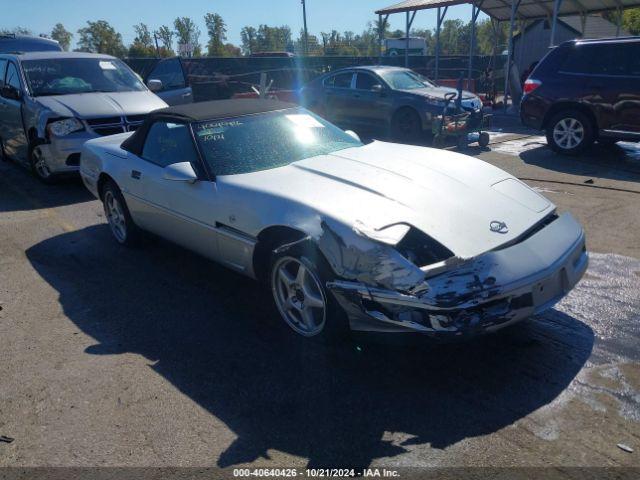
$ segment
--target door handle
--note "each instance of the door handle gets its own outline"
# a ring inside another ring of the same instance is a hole
[[[191,92],[188,92],[182,95],[183,98],[187,98],[187,97],[191,96]]]
[[[138,180],[142,177],[141,172],[134,170],[132,170],[131,173],[131,178]]]

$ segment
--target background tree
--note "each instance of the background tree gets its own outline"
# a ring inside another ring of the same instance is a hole
[[[152,57],[156,56],[156,52],[154,40],[150,31],[147,25],[142,23],[133,26],[136,33],[134,40],[130,47],[128,53],[129,57]]]
[[[640,35],[640,8],[635,8],[631,9],[624,10],[622,25],[627,31],[633,35]]]
[[[173,41],[174,33],[167,25],[162,25],[155,33],[159,41],[161,46],[160,51],[161,56],[171,56],[175,55],[173,48]]]
[[[207,45],[208,56],[224,56],[229,52],[225,48],[224,42],[226,39],[226,24],[220,15],[215,13],[207,13],[204,18],[209,38]]]
[[[265,52],[282,51],[293,51],[293,42],[290,28],[287,26],[273,27],[263,24],[258,27],[256,35],[257,51]]]
[[[240,33],[241,37],[241,45],[242,51],[244,55],[250,55],[258,50],[257,35],[257,31],[254,27],[250,26],[246,26],[242,28]]]
[[[201,46],[199,42],[200,30],[192,19],[188,17],[179,17],[174,20],[174,26],[178,44],[191,44],[193,48],[192,56],[201,56]]]
[[[62,23],[57,23],[52,30],[50,35],[52,39],[56,40],[65,51],[68,51],[70,47],[73,34],[65,29]]]
[[[18,26],[11,29],[0,29],[0,34],[4,34],[29,35],[33,35],[33,32],[29,29],[25,27]]]
[[[122,42],[122,38],[121,34],[116,32],[114,28],[106,21],[102,20],[92,22],[87,20],[87,27],[78,30],[79,37],[78,46],[79,51],[98,53],[102,53],[120,57],[125,56],[126,50]]]
[[[223,56],[228,57],[239,57],[243,54],[241,48],[231,43],[226,43],[224,46],[224,51]]]
[[[483,55],[491,55],[498,54],[508,48],[509,25],[505,22],[501,22],[499,27],[492,23],[490,19],[486,19],[477,23],[477,53]],[[497,42],[496,39],[496,33],[497,35]],[[494,28],[496,29],[494,34]]]

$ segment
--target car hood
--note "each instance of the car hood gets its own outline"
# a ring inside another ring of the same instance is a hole
[[[222,188],[239,188],[278,197],[299,205],[301,211],[310,209],[322,216],[328,216],[360,231],[377,229],[400,222],[405,222],[428,234],[462,258],[471,258],[512,241],[524,233],[555,209],[549,201],[507,173],[487,163],[468,156],[441,150],[379,142],[374,142],[366,146],[348,149],[299,161],[284,167],[249,174],[221,177]],[[503,222],[507,226],[500,232],[491,231],[493,222]],[[290,211],[295,207],[285,204],[284,208]]]
[[[403,90],[404,92],[411,93],[422,96],[440,99],[444,100],[446,94],[451,93],[457,93],[457,89],[454,88],[438,86],[439,87],[426,87],[421,89]],[[468,91],[463,90],[462,95],[463,100],[471,99],[476,98],[476,95]]]
[[[134,91],[132,92],[111,92],[107,93],[99,92],[35,97],[38,103],[63,117],[89,118],[108,117],[127,115],[145,114],[153,110],[168,106],[164,101],[150,91]]]

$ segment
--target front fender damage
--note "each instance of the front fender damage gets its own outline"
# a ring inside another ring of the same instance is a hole
[[[472,259],[451,258],[433,265],[420,268],[407,259],[391,245],[383,242],[398,234],[373,232],[376,239],[369,238],[367,226],[359,225],[350,228],[331,219],[316,218],[311,225],[307,222],[309,236],[300,241],[312,241],[325,257],[336,277],[327,287],[347,313],[352,330],[388,332],[417,332],[442,336],[456,336],[496,330],[540,312],[550,307],[572,289],[585,272],[588,261],[582,227],[568,214],[564,214],[537,233],[520,243],[501,250],[491,251]]]

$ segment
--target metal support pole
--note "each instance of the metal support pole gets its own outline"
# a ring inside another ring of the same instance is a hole
[[[555,37],[557,24],[557,20],[559,12],[562,2],[562,0],[555,0],[552,21],[551,36],[550,43],[550,47],[554,47],[555,45]]]
[[[378,25],[378,64],[379,66],[382,62],[382,48],[384,32],[384,27],[382,21],[382,14],[379,14]]]
[[[443,21],[449,7],[445,7],[441,14],[441,7],[438,7],[437,12],[436,38],[435,57],[435,71],[434,80],[437,82],[439,78],[439,71],[440,49],[441,45],[440,40],[441,28]]]
[[[505,112],[507,108],[507,101],[509,89],[509,85],[511,70],[511,64],[513,56],[513,39],[514,27],[516,12],[520,2],[517,0],[511,0],[511,9],[510,24],[508,44],[508,50],[507,65],[505,78],[504,99],[503,101]]]
[[[405,67],[408,68],[409,64],[409,36],[411,27],[416,15],[417,11],[414,11],[412,15],[407,11],[406,14],[406,28],[405,51]]]
[[[515,51],[514,54],[514,63],[521,63],[522,67],[520,70],[521,74],[527,66],[523,61],[524,59],[524,53],[526,42],[525,44],[525,39],[528,22],[525,20],[520,23],[520,41],[519,50],[516,58]]]
[[[435,56],[435,69],[434,80],[437,82],[439,78],[439,67],[440,45],[441,18],[441,7],[437,7],[437,18],[436,33]]]
[[[621,26],[623,18],[623,11],[622,9],[619,5],[617,8],[617,22],[616,37],[619,37],[621,32]]]
[[[410,20],[410,14],[408,10],[406,13],[406,29],[405,50],[405,68],[408,68],[409,64],[409,42]]]
[[[480,6],[484,2],[480,1],[477,7],[474,2],[472,5],[471,33],[470,44],[468,67],[467,84],[467,89],[470,89],[471,81],[472,77],[473,63],[473,59],[475,48],[476,22],[480,11]]]
[[[308,51],[308,32],[307,25],[306,6],[306,2],[305,0],[301,0],[302,5],[303,9],[304,34],[304,50],[305,56],[308,56],[309,52]]]

